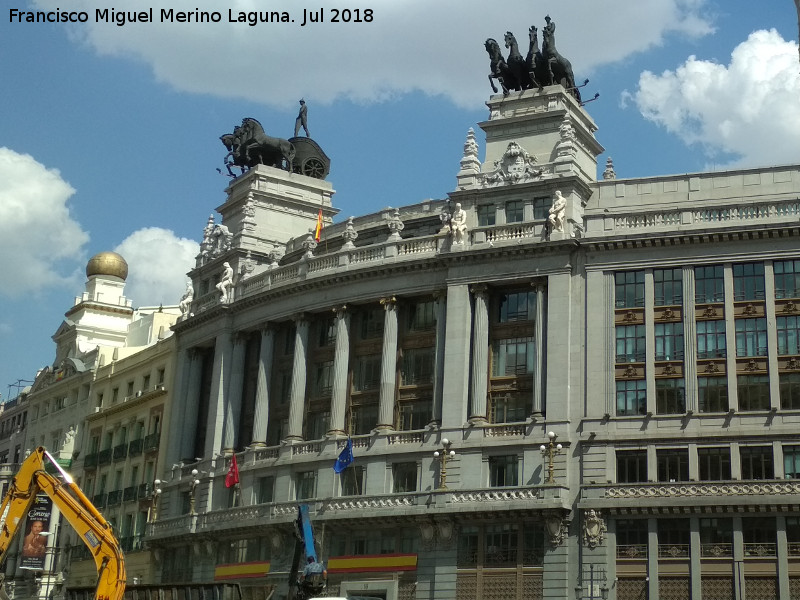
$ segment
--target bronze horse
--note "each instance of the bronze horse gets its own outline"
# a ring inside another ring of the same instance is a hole
[[[514,35],[509,30],[504,37],[505,47],[510,50],[506,62],[509,69],[514,76],[519,90],[529,89],[535,86],[531,78],[530,69],[527,63],[526,58],[522,56],[519,50],[517,41]]]
[[[581,102],[580,92],[576,86],[573,71],[570,61],[564,57],[557,51],[555,43],[555,22],[548,16],[544,17],[547,24],[543,30],[543,35],[542,54],[547,62],[550,77],[553,84],[560,84],[580,102]]]
[[[295,149],[293,144],[287,140],[276,138],[266,135],[260,123],[256,119],[244,118],[241,126],[235,126],[233,134],[225,134],[219,138],[228,150],[228,154],[225,158],[225,164],[230,175],[234,176],[231,166],[239,167],[242,173],[258,164],[263,164],[287,170],[292,172]]]
[[[540,50],[538,40],[538,28],[532,25],[529,29],[529,48],[526,60],[527,67],[534,86],[538,87],[540,91],[545,86],[553,85],[552,83],[549,66],[547,61]]]

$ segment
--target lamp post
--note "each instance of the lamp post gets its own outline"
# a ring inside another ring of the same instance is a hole
[[[442,449],[433,452],[434,459],[440,459],[439,489],[443,490],[447,489],[446,480],[446,467],[448,458],[451,459],[455,457],[455,450],[450,449],[451,441],[446,438],[442,438],[441,442],[442,444]]]
[[[197,486],[200,484],[200,480],[196,478],[200,472],[196,469],[192,469],[191,474],[192,478],[190,486],[190,498],[189,496],[190,504],[190,515],[196,515],[195,504],[195,494]]]
[[[546,434],[549,439],[548,443],[540,446],[541,453],[548,460],[547,469],[547,476],[545,480],[545,484],[555,484],[554,471],[554,457],[562,451],[562,444],[556,442],[558,435],[551,431]]]
[[[151,501],[151,522],[157,521],[158,506],[159,498],[162,492],[161,485],[162,483],[160,479],[155,479],[153,483],[153,491]]]

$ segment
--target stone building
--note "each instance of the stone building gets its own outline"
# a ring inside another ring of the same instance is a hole
[[[598,182],[596,127],[588,113],[559,86],[490,98],[483,162],[473,131],[468,133],[454,191],[448,197],[331,223],[333,189],[327,182],[259,165],[230,182],[220,224],[211,217],[192,277],[195,294],[190,314],[175,326],[177,358],[160,508],[147,540],[161,560],[161,582],[229,580],[241,582],[247,599],[285,590],[294,542],[292,526],[299,502],[308,503],[333,594],[359,593],[395,600],[546,598],[800,598],[799,441],[795,424],[800,420],[800,251],[800,166],[631,179],[617,178],[611,159]],[[350,435],[355,461],[339,475],[331,468]],[[235,452],[241,483],[225,486]],[[324,225],[319,243],[311,232],[321,211]]]

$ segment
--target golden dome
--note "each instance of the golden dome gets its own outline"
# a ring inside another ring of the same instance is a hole
[[[103,275],[116,277],[124,281],[127,277],[128,273],[128,264],[122,256],[114,252],[101,252],[92,257],[87,263],[86,272],[87,277],[91,277],[97,275]]]

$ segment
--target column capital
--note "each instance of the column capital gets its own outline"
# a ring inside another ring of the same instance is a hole
[[[272,322],[268,322],[261,324],[259,329],[262,335],[262,336],[267,335],[274,334],[276,330],[276,324]]]
[[[440,289],[432,292],[433,300],[438,301],[446,300],[447,296],[447,291],[446,289],[444,290]]]
[[[294,314],[291,318],[295,325],[299,326],[304,324],[308,324],[310,320],[310,313],[302,312]]]
[[[397,300],[395,296],[388,296],[380,299],[380,303],[383,308],[388,311],[396,309]]]
[[[469,287],[471,293],[472,293],[476,296],[480,296],[485,297],[488,292],[488,284],[474,284]]]
[[[337,319],[340,319],[344,317],[349,308],[347,304],[343,304],[331,308],[331,310],[334,314]]]
[[[231,340],[232,344],[236,345],[246,343],[249,336],[249,332],[241,330],[238,330],[231,333]]]

